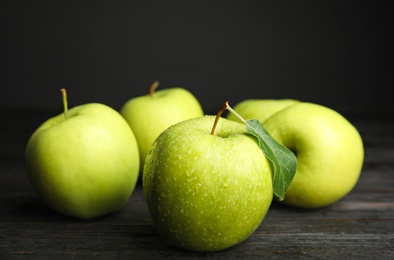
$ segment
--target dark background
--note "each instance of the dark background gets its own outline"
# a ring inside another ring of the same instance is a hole
[[[246,98],[291,98],[318,103],[343,111],[362,108],[366,111],[394,111],[393,99],[389,92],[389,87],[393,86],[393,70],[392,65],[393,49],[390,1],[145,1],[120,1],[1,1],[0,6],[1,41],[0,50],[1,87],[0,104],[1,109],[49,109],[61,112],[62,107],[59,89],[65,87],[68,92],[70,106],[91,102],[101,102],[117,109],[129,98],[148,93],[149,86],[155,79],[161,82],[160,88],[181,87],[188,89],[199,99],[206,113],[216,113],[217,108],[227,99],[231,106]]]

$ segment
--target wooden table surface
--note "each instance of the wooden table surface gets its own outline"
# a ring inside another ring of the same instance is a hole
[[[287,207],[274,203],[260,227],[244,242],[224,251],[209,253],[190,252],[178,249],[167,244],[156,231],[146,206],[141,185],[137,185],[127,205],[120,212],[93,220],[81,221],[65,217],[51,211],[36,197],[29,184],[24,167],[24,149],[29,136],[43,120],[53,115],[47,112],[9,111],[2,109],[0,113],[2,121],[0,132],[1,149],[0,154],[0,259],[66,259],[71,258],[82,259],[190,259],[194,258],[223,259],[298,259],[302,258],[319,259],[394,259],[394,121],[392,114],[377,116],[373,114],[364,115],[361,113],[345,115],[360,131],[365,145],[365,160],[360,179],[353,191],[340,201],[326,208],[311,210],[304,210]]]

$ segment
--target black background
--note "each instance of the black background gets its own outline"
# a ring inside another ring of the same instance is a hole
[[[231,106],[246,98],[291,98],[318,103],[338,109],[394,110],[389,88],[393,86],[391,9],[388,1],[145,1],[0,1],[1,42],[0,49],[1,86],[0,107],[7,109],[21,108],[62,110],[59,88],[67,88],[70,106],[91,102],[101,102],[117,109],[131,97],[147,94],[150,85],[155,79],[161,82],[160,88],[181,87],[188,89],[199,99],[206,113],[216,113],[217,108],[227,99]]]

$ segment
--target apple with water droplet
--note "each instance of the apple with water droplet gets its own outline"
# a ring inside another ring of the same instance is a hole
[[[205,252],[222,250],[236,245],[247,239],[261,224],[271,204],[273,196],[272,175],[271,165],[261,150],[256,139],[247,132],[244,124],[218,117],[210,116],[203,116],[196,118],[182,121],[166,129],[155,141],[146,159],[143,175],[143,188],[150,214],[160,234],[167,239],[170,244],[188,250]]]

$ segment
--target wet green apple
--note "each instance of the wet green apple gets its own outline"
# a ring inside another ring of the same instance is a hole
[[[149,210],[153,221],[161,235],[165,237],[171,244],[184,249],[195,251],[216,251],[231,247],[238,244],[248,238],[259,226],[265,217],[273,199],[272,172],[271,167],[259,146],[256,139],[247,133],[245,125],[240,123],[220,118],[216,126],[216,130],[212,133],[215,117],[210,115],[182,121],[168,128],[157,138],[147,156],[144,168],[143,179],[143,188]]]

